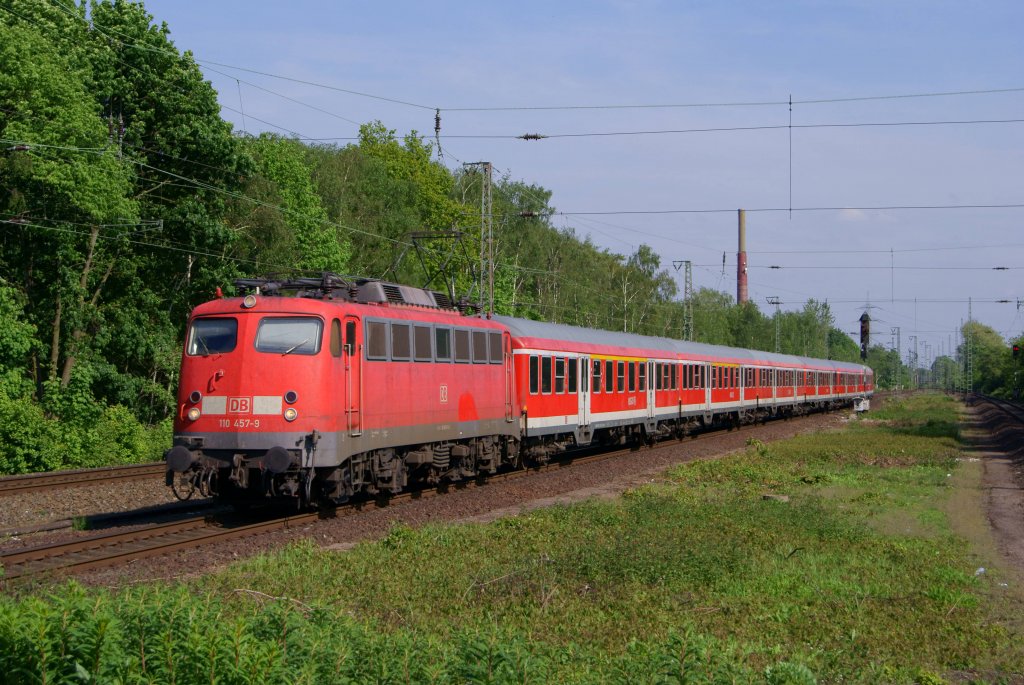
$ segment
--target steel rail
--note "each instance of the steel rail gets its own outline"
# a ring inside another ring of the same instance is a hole
[[[96,468],[26,474],[22,475],[0,477],[0,496],[20,494],[34,490],[72,487],[93,484],[147,479],[164,475],[167,465],[163,462],[149,462],[151,463]]]

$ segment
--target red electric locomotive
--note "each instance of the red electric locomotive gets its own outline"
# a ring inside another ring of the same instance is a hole
[[[294,496],[308,502],[324,499],[343,501],[355,492],[402,491],[410,474],[432,480],[469,477],[479,472],[492,472],[515,456],[520,431],[512,391],[511,341],[507,329],[490,320],[460,315],[449,299],[439,293],[374,281],[349,282],[329,274],[320,280],[302,279],[290,282],[240,281],[245,297],[218,299],[196,307],[190,319],[182,365],[173,447],[166,455],[169,482],[232,498],[248,493]],[[298,290],[294,298],[281,295],[287,290]]]
[[[244,296],[217,299],[197,307],[190,318],[182,364],[173,447],[166,453],[169,485],[236,500],[263,495],[294,497],[301,503],[342,502],[357,493],[400,492],[412,477],[427,482],[455,480],[548,459],[552,453],[594,442],[611,443],[650,441],[723,421],[740,422],[782,412],[794,413],[867,399],[874,385],[869,367],[502,317],[464,316],[445,294],[371,280],[350,281],[327,273],[319,279],[236,281]]]

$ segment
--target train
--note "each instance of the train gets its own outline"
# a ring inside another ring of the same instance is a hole
[[[352,279],[325,273],[317,278],[237,279],[238,296],[218,296],[191,311],[184,345],[171,448],[165,454],[168,484],[182,498],[196,491],[236,502],[280,498],[306,506],[341,504],[357,496],[388,496],[417,483],[440,484],[542,463],[570,450],[603,445],[643,445],[720,425],[735,426],[769,418],[849,406],[866,409],[874,389],[873,370],[863,365],[551,323],[481,313],[443,293],[372,279]]]

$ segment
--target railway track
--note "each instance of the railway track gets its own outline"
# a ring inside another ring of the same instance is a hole
[[[971,397],[973,401],[977,401],[986,402],[997,408],[1005,414],[1013,419],[1016,423],[1024,425],[1024,407],[1012,401],[980,394],[974,393]]]
[[[497,474],[481,479],[441,485],[436,488],[404,493],[377,501],[362,501],[332,509],[275,518],[253,523],[244,523],[237,515],[196,517],[168,523],[149,525],[129,531],[119,531],[0,553],[3,580],[12,580],[49,573],[71,573],[102,567],[241,537],[302,526],[323,519],[341,517],[417,499],[423,499],[455,490],[477,487],[486,483],[522,477],[554,469],[620,457],[634,450],[618,450],[598,455],[578,457],[572,460],[560,461],[529,469]]]
[[[165,462],[151,462],[143,464],[28,474],[0,478],[0,497],[7,495],[20,494],[34,490],[74,487],[93,484],[147,479],[165,475],[166,467]]]
[[[41,545],[0,554],[1,577],[8,581],[46,574],[66,574],[124,563],[131,560],[172,553],[176,551],[227,540],[303,526],[320,520],[347,516],[412,500],[419,500],[457,490],[462,490],[565,468],[614,459],[648,450],[677,446],[679,441],[667,440],[649,448],[630,447],[594,454],[580,454],[539,466],[408,492],[378,500],[358,501],[332,509],[297,514],[255,522],[247,522],[236,515],[215,516],[201,516],[163,524],[154,524],[132,530],[95,535],[66,542]],[[722,432],[710,431],[690,436],[687,441]]]

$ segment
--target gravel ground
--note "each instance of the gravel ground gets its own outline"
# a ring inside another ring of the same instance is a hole
[[[153,479],[118,483],[65,488],[0,497],[0,535],[4,531],[89,515],[128,511],[177,501],[161,476]]]
[[[397,521],[412,526],[433,522],[467,522],[486,521],[558,502],[570,502],[592,497],[610,497],[652,480],[670,466],[695,459],[719,457],[744,448],[749,437],[768,442],[803,433],[837,428],[849,420],[850,413],[834,413],[705,435],[696,440],[667,444],[653,450],[644,449],[617,459],[552,471],[453,492],[438,497],[407,501],[393,506],[335,519],[322,520],[300,528],[231,541],[213,548],[205,547],[133,562],[124,566],[86,572],[76,577],[83,584],[116,587],[152,580],[192,578],[248,556],[269,551],[302,538],[310,538],[326,548],[342,551],[361,541],[378,539]],[[34,512],[35,519],[23,513],[23,520],[39,520],[48,510],[53,518],[91,511],[120,511],[170,501],[170,495],[161,483],[117,487],[110,491],[103,487],[71,489],[53,493],[52,504],[43,495],[32,495],[32,501],[10,502],[17,511]],[[62,531],[0,542],[0,549],[53,541],[89,533]]]

